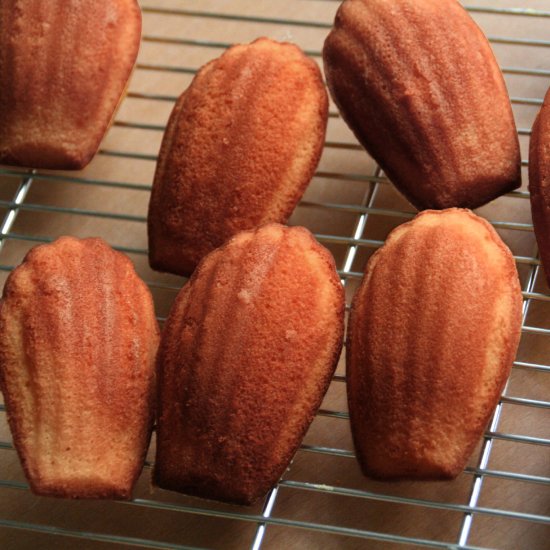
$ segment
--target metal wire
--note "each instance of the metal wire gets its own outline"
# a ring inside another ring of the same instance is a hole
[[[219,510],[202,505],[188,506],[138,498],[121,506],[148,508],[252,523],[257,526],[249,546],[254,550],[260,550],[270,525],[378,541],[438,548],[477,548],[468,544],[474,519],[477,515],[550,525],[550,518],[546,515],[479,506],[485,479],[490,478],[549,486],[550,477],[498,470],[488,467],[495,440],[549,448],[550,439],[499,431],[500,420],[505,407],[517,407],[544,410],[550,409],[550,401],[509,394],[506,388],[485,435],[478,464],[465,469],[464,474],[473,478],[467,505],[397,496],[333,485],[316,484],[284,478],[268,496],[260,514]],[[276,512],[278,499],[282,491],[300,491],[453,512],[464,516],[456,541],[439,541],[279,517]],[[27,196],[32,186],[57,184],[94,186],[117,189],[150,192],[151,185],[124,181],[92,178],[85,175],[53,174],[37,170],[30,172],[12,168],[0,168],[0,176],[20,182],[11,200],[0,200],[0,207],[6,211],[0,227],[0,254],[8,241],[50,242],[51,236],[26,234],[14,230],[20,212],[37,212],[54,216],[63,215],[82,216],[143,224],[146,220],[145,216],[83,208],[27,202]],[[362,200],[355,204],[342,204],[331,202],[301,201],[301,207],[349,214],[356,217],[351,235],[315,234],[320,242],[346,247],[339,271],[344,286],[351,280],[361,278],[361,273],[352,270],[359,250],[367,248],[375,249],[382,245],[382,241],[365,237],[365,229],[370,216],[382,216],[407,221],[414,213],[376,206],[376,198],[381,186],[389,183],[377,167],[372,174],[318,170],[315,177],[339,184],[362,184],[367,186]],[[69,529],[0,518],[0,527],[118,544],[157,548],[190,549],[194,547],[144,539]],[[143,6],[144,15],[150,14],[248,23],[291,26],[322,30],[330,28],[332,21],[310,21],[294,19]],[[522,330],[524,334],[542,336],[550,335],[550,329],[526,324],[527,315],[532,302],[550,302],[550,296],[534,290],[541,261],[536,257],[515,255],[516,263],[529,266],[530,271],[523,293],[525,304]],[[167,37],[148,34],[143,37],[143,42],[203,48],[222,49],[230,46],[230,42],[179,37]],[[549,18],[550,12],[542,10],[465,6],[471,12],[513,17]],[[489,36],[491,43],[522,47],[550,47],[550,41],[527,37]],[[349,459],[356,458],[351,450],[303,443],[299,452]],[[198,67],[179,66],[139,61],[137,70],[193,75]],[[106,147],[99,152],[102,156],[155,163],[156,155],[133,151],[122,151]],[[138,121],[116,119],[113,126],[134,131],[163,132],[165,125]],[[549,78],[550,70],[530,67],[507,66],[502,69],[507,74],[533,78]],[[131,100],[174,102],[178,96],[130,90],[127,97]],[[529,233],[533,231],[532,224],[505,220],[492,220],[494,228]],[[550,365],[516,360],[513,367],[528,373],[550,373]],[[344,422],[348,422],[348,412],[322,408],[317,416]],[[362,151],[357,143],[326,141],[325,148],[347,151]],[[516,96],[511,99],[515,105],[537,107],[542,103],[541,98]],[[0,486],[6,490],[28,491],[27,484],[12,480],[0,479]],[[151,288],[176,292],[180,285],[149,281]],[[146,249],[114,245],[116,249],[133,255],[146,255]],[[12,442],[0,441],[1,453],[14,452]],[[527,199],[530,195],[524,191],[515,191],[506,196],[516,199]],[[519,135],[530,136],[530,128],[518,128]],[[345,375],[335,375],[334,383],[345,383]],[[9,272],[14,266],[0,264],[0,271]],[[306,51],[313,57],[320,57],[320,49]],[[331,112],[331,120],[339,118],[338,112]],[[5,407],[0,404],[0,413],[5,414]]]

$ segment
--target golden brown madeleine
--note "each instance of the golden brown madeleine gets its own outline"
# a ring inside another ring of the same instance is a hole
[[[255,231],[240,233],[204,259],[189,282],[179,294],[164,328],[158,355],[160,409],[157,424],[157,453],[153,481],[161,487],[203,497],[248,505],[261,497],[278,481],[296,451],[326,392],[341,351],[343,336],[344,295],[331,255],[303,228],[289,228],[276,224],[269,224]]]
[[[550,285],[550,90],[549,88],[540,112],[537,117],[533,126],[530,143],[529,160],[529,187],[533,221],[535,233],[547,280]]]
[[[130,260],[98,238],[80,239],[64,236],[53,243],[34,248],[13,272],[6,283],[0,307],[0,381],[14,443],[32,489],[36,494],[74,498],[130,498],[133,485],[141,471],[151,432],[155,397],[155,358],[159,336],[151,295],[136,273]]]
[[[0,6],[0,163],[40,168],[65,169],[79,169],[88,164],[97,150],[124,92],[137,56],[141,32],[141,13],[136,0],[2,0]]]
[[[317,166],[323,148],[328,112],[328,99],[319,68],[295,45],[262,38],[250,44],[234,46],[202,68],[177,102],[168,124],[159,157],[151,198],[148,220],[150,263],[154,269],[189,275],[204,256],[241,230],[252,229],[269,222],[285,222],[302,196]]]
[[[487,39],[457,0],[345,0],[338,10],[334,26],[325,43],[323,53],[326,77],[331,94],[343,117],[361,143],[380,165],[394,184],[416,208],[477,207],[519,186],[521,178],[519,144],[509,98],[502,75]]]
[[[385,244],[368,262],[364,278],[353,300],[348,332],[347,359],[348,397],[352,431],[358,459],[365,475],[383,479],[415,478],[420,479],[452,478],[460,473],[481,436],[500,395],[511,368],[519,341],[521,325],[522,296],[514,260],[509,250],[489,223],[466,210],[451,209],[442,211],[427,211],[391,232]]]

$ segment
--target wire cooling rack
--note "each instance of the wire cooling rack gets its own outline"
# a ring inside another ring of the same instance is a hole
[[[360,474],[353,453],[346,410],[344,369],[342,360],[326,398],[290,468],[264,502],[250,508],[218,504],[152,488],[149,482],[152,452],[131,502],[73,502],[35,497],[28,490],[7,427],[4,407],[0,404],[0,548],[39,548],[206,548],[391,548],[395,547],[548,549],[550,542],[550,296],[540,265],[531,223],[526,174],[527,160],[523,160],[524,187],[477,211],[491,221],[515,254],[524,296],[522,340],[512,374],[490,424],[464,473],[456,481],[436,483],[385,483],[369,481]],[[152,290],[161,323],[184,279],[152,272],[146,263],[146,210],[161,135],[175,99],[189,83],[197,68],[233,43],[249,41],[260,35],[298,42],[316,61],[338,5],[332,0],[228,1],[143,0],[144,31],[141,51],[129,90],[97,157],[85,171],[74,173],[0,167],[0,273],[3,281],[29,248],[64,234],[101,236],[130,256]],[[335,257],[349,302],[368,259],[392,228],[414,215],[412,207],[390,186],[378,166],[362,151],[332,105],[326,144],[320,167],[290,223],[308,226]],[[514,108],[523,155],[526,159],[531,125],[550,81],[550,1],[533,1],[514,6],[508,1],[466,6],[490,38],[506,78]]]

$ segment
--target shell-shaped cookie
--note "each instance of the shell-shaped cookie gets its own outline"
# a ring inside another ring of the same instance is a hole
[[[0,307],[0,381],[13,440],[32,490],[37,494],[73,498],[129,498],[134,484],[141,471],[150,437],[154,412],[155,386],[155,358],[159,337],[151,295],[126,256],[113,250],[101,239],[91,238],[82,240],[63,236],[54,243],[35,247],[13,272],[6,283]]]
[[[204,259],[189,282],[179,294],[164,328],[158,355],[160,409],[157,424],[157,453],[153,480],[160,487],[213,499],[249,505],[265,494],[279,479],[296,451],[326,392],[341,351],[343,336],[344,295],[332,257],[305,229],[270,224],[258,230],[240,233]]]
[[[121,100],[137,56],[141,32],[141,13],[136,0],[3,0],[0,4],[0,163],[39,168],[64,169],[79,169],[88,164],[96,152]]]
[[[487,39],[459,2],[454,0],[345,0],[338,10],[333,29],[326,40],[323,51],[325,71],[330,92],[342,115],[359,140],[405,197],[418,209],[458,207],[475,208],[519,186],[521,177],[519,144],[510,102],[502,75]]]
[[[539,250],[547,280],[550,285],[550,88],[547,93],[542,107],[533,126],[530,143],[529,160],[529,186],[533,223]]]
[[[204,256],[239,231],[253,229],[269,222],[285,223],[303,194],[314,173],[322,151],[328,114],[328,98],[318,66],[295,45],[262,38],[250,44],[237,45],[203,67],[177,102],[168,123],[160,153],[150,203],[148,219],[150,263],[154,269],[189,275]]]
[[[522,295],[513,256],[490,224],[467,210],[451,209],[442,211],[427,211],[391,232],[385,244],[368,262],[363,280],[353,300],[348,332],[347,359],[348,398],[352,432],[358,459],[365,475],[382,479],[416,478],[421,479],[453,478],[461,472],[481,435],[499,398],[515,357],[521,330]]]

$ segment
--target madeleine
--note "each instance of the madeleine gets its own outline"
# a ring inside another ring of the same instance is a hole
[[[159,336],[151,295],[145,284],[137,277],[130,259],[110,248],[102,239],[62,237],[53,243],[34,247],[8,278],[0,305],[0,382],[14,444],[33,492],[39,495],[75,498],[130,498],[133,486],[142,469],[151,433],[155,402],[155,358]]]
[[[285,223],[302,196],[316,169],[323,147],[328,114],[328,98],[318,66],[295,45],[262,38],[250,44],[234,46],[202,68],[175,105],[164,136],[154,181],[148,214],[149,260],[153,269],[189,276],[203,257],[239,231],[253,229],[269,222]]]
[[[157,451],[153,481],[161,487],[207,498],[248,505],[265,495],[287,468],[316,412],[329,385],[340,354],[343,339],[344,293],[331,256],[306,229],[271,224],[254,231],[240,233],[205,258],[178,296],[164,328],[158,355],[160,408],[157,424]]]
[[[492,414],[509,374],[519,342],[522,319],[522,295],[513,256],[490,224],[467,210],[450,209],[441,211],[427,211],[392,231],[385,244],[368,262],[363,280],[354,297],[348,329],[347,362],[348,398],[352,432],[358,459],[365,475],[381,479],[434,479],[453,478],[462,471]]]
[[[141,33],[141,12],[136,0],[47,0],[2,0],[0,7],[0,163],[34,168],[65,169],[80,169],[87,165],[97,151],[124,93],[138,53]]]
[[[323,51],[325,71],[329,90],[343,117],[360,142],[378,163],[398,190],[418,209],[458,207],[476,208],[519,186],[521,182],[519,143],[510,102],[504,80],[488,41],[463,7],[455,0],[345,0],[338,10],[333,29],[326,40]]]
[[[529,188],[534,229],[540,254],[547,280],[550,285],[550,88],[545,97],[543,105],[534,123],[531,135],[529,157]]]

